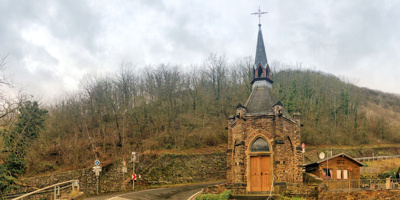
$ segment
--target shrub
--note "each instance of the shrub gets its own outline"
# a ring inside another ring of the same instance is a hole
[[[232,191],[229,190],[225,191],[219,194],[202,194],[197,197],[196,200],[228,200],[231,193],[231,192]]]

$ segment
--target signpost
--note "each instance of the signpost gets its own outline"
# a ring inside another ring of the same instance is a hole
[[[101,164],[100,163],[100,161],[98,160],[96,160],[95,163],[96,166],[93,167],[93,171],[95,172],[97,182],[96,183],[97,188],[96,193],[98,196],[99,182],[99,177],[101,170],[102,172],[102,167],[97,165]]]
[[[125,178],[124,177],[125,173],[127,173],[126,161],[124,159],[122,162],[122,168],[123,180],[122,178],[123,182],[123,185],[122,183],[123,187],[123,190],[125,190],[125,183],[124,185]]]
[[[136,152],[132,152],[131,155],[131,160],[133,164],[132,180],[133,184],[132,185],[133,190],[134,188],[134,182],[135,182],[134,180],[136,179],[133,179],[137,177],[133,175],[135,175],[135,164],[139,162],[139,154]]]
[[[126,162],[127,161],[123,160],[122,165],[122,171],[123,173],[127,173],[127,169]]]

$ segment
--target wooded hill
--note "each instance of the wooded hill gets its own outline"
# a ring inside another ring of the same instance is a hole
[[[131,150],[142,152],[159,149],[186,149],[227,144],[227,116],[235,113],[235,108],[239,102],[244,103],[251,91],[251,68],[252,58],[228,64],[224,58],[212,55],[200,66],[181,67],[166,65],[152,66],[138,72],[136,68],[128,63],[124,63],[116,74],[108,76],[88,76],[82,80],[80,91],[65,95],[51,106],[42,107],[48,111],[44,127],[39,136],[27,145],[26,159],[29,172],[41,172],[53,170],[59,166],[74,168],[87,167],[97,158],[103,161],[116,159],[128,155]],[[352,145],[374,143],[400,143],[400,98],[395,95],[358,87],[330,74],[285,65],[276,62],[271,64],[273,71],[272,76],[274,91],[289,113],[300,112],[303,126],[301,130],[302,142],[313,145],[326,144]]]

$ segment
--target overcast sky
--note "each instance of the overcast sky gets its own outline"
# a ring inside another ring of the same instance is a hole
[[[165,63],[187,66],[191,64],[200,64],[211,53],[223,54],[230,61],[254,55],[258,28],[258,17],[249,14],[257,11],[259,6],[269,13],[261,17],[262,28],[268,61],[276,60],[288,63],[300,63],[313,69],[352,79],[357,85],[392,93],[400,93],[400,1],[390,0],[324,0],[270,0],[266,1],[232,0],[163,1],[153,0],[99,1],[68,0],[52,1],[38,0],[32,1],[0,0],[0,55],[8,55],[7,62],[8,72],[14,74],[14,81],[26,85],[27,92],[48,99],[61,95],[66,91],[75,91],[79,86],[79,82],[85,74],[112,74],[118,71],[121,61],[131,62],[137,66],[154,65]]]

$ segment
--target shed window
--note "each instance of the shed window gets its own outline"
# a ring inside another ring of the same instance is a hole
[[[255,140],[251,147],[251,152],[263,152],[270,151],[268,143],[262,138],[259,138]]]
[[[347,170],[343,170],[343,179],[348,179],[348,170],[346,169]]]
[[[337,179],[342,179],[342,172],[341,174],[342,170],[338,169],[337,169]]]
[[[331,169],[324,168],[323,171],[323,178],[332,178],[333,170]]]

